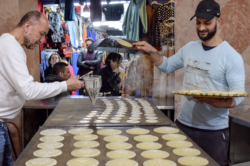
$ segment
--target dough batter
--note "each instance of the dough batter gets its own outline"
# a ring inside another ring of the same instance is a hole
[[[100,153],[101,152],[97,149],[89,148],[84,148],[80,149],[77,149],[72,151],[71,154],[72,156],[77,157],[95,157],[99,155]]]
[[[133,135],[139,135],[148,134],[150,131],[146,129],[140,128],[134,128],[126,130],[126,133]]]
[[[138,166],[138,163],[136,161],[128,159],[113,159],[115,160],[111,160],[106,163],[105,166]]]
[[[132,148],[133,146],[131,144],[123,142],[112,142],[107,144],[106,143],[106,148],[110,150],[127,150]]]
[[[113,150],[115,151],[111,151],[107,153],[107,157],[112,159],[125,158],[129,159],[135,157],[136,155],[136,153],[132,151],[128,150]]]
[[[207,163],[209,163],[207,159],[200,157],[193,156],[190,156],[186,157],[182,157],[178,159],[178,163],[182,164],[180,165],[191,166],[204,166],[209,164]]]
[[[98,142],[94,141],[78,141],[74,143],[74,147],[79,148],[94,148],[99,146],[100,144]]]
[[[93,134],[80,134],[82,135],[77,135],[73,137],[75,139],[73,140],[82,141],[87,141],[94,140],[98,139],[98,136]]]
[[[117,135],[122,133],[122,131],[121,130],[113,129],[101,129],[103,130],[99,130],[98,129],[97,134],[106,136],[109,135]]]
[[[152,142],[143,142],[138,144],[135,146],[139,149],[144,150],[150,150],[157,149],[155,150],[160,149],[162,148],[162,145],[158,143]]]
[[[40,134],[43,135],[62,135],[66,134],[66,131],[61,129],[48,129],[41,131]]]
[[[54,166],[58,163],[57,162],[55,159],[47,158],[36,158],[28,160],[25,164],[27,166]]]
[[[67,162],[67,166],[97,166],[99,165],[99,161],[95,159],[91,158],[74,158],[76,159],[72,159]]]

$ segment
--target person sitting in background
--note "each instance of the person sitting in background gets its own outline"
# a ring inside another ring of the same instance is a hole
[[[88,49],[82,49],[80,50],[80,54],[77,61],[77,67],[79,67],[78,75],[82,76],[83,75],[91,71],[93,71],[94,76],[95,75],[99,75],[101,62],[102,62],[102,58],[103,52],[101,51],[94,50],[87,48],[94,42],[92,38],[88,38],[85,40],[86,44],[86,48]]]
[[[88,47],[95,41],[91,38],[87,38],[85,41],[87,49],[81,49],[78,57],[77,64],[78,69],[79,67],[78,74],[78,75],[82,76],[82,75],[86,74],[91,71],[93,71],[93,75],[99,75],[103,52],[95,50],[89,49]],[[85,89],[81,88],[79,91],[79,95],[83,95],[84,94],[83,91]]]
[[[45,79],[49,74],[52,74],[52,69],[55,63],[59,62],[60,61],[60,57],[59,54],[55,53],[51,54],[51,55],[48,60],[49,64],[49,67],[46,68],[44,72]]]
[[[100,74],[102,78],[102,86],[100,92],[111,92],[111,95],[114,96],[119,96],[119,89],[121,89],[121,79],[119,76],[120,72],[119,71],[119,66],[121,65],[122,61],[122,57],[120,54],[114,53],[110,53],[107,57],[105,61],[105,65],[103,67],[100,72]]]
[[[53,70],[52,74],[48,75],[45,79],[45,82],[49,83],[58,81],[59,82],[65,81],[69,79],[71,76],[70,70],[69,69],[68,64],[67,64],[63,62],[57,62],[55,65],[54,63]]]

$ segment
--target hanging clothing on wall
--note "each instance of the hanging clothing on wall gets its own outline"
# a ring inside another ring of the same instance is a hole
[[[157,16],[158,8],[160,7],[153,5],[147,5],[146,8],[147,13],[148,29],[147,34],[145,34],[145,37],[149,40],[147,40],[150,44],[154,46],[156,43],[156,38],[155,36],[156,32]]]
[[[70,36],[67,24],[61,20],[62,28],[63,26],[64,34],[65,42],[60,44],[62,45],[61,46],[59,52],[60,55],[64,55],[64,57],[71,57],[72,55],[72,51],[73,51],[71,42],[70,37]]]
[[[77,47],[81,47],[82,45],[82,24],[81,17],[77,17],[77,19],[75,21],[76,35],[75,33],[76,37],[76,43]]]
[[[38,11],[42,12],[45,16],[45,12],[42,0],[38,0]]]
[[[38,0],[38,11],[42,12],[45,16],[45,12],[42,0]],[[43,50],[43,44],[40,44],[39,48],[41,49],[39,50]],[[40,60],[41,62],[41,59]]]
[[[121,18],[121,16],[124,12],[124,5],[122,4],[106,4],[108,5],[103,5],[102,10],[105,15],[106,21],[119,21]]]
[[[51,39],[51,41],[55,43],[59,43],[62,42],[62,39],[64,36],[63,28],[62,28],[59,16],[56,12],[50,12],[48,17],[50,28],[48,34],[48,35]]]
[[[125,16],[124,21],[122,26],[123,28],[123,32],[126,36],[127,39],[132,40],[138,41],[139,39],[139,30],[138,28],[139,24],[139,20],[140,18],[142,23],[143,29],[143,33],[147,33],[147,29],[148,25],[147,23],[146,4],[146,0],[131,0]]]
[[[102,20],[102,9],[101,0],[90,0],[90,14],[91,22],[101,22]]]
[[[65,13],[64,17],[65,21],[74,21],[75,19],[75,13],[74,0],[65,0],[65,11],[64,15]]]
[[[41,55],[41,59],[40,70],[41,75],[43,79],[43,81],[45,81],[45,77],[44,72],[47,67],[49,67],[48,60],[46,58],[46,54],[42,51],[40,51]]]
[[[98,31],[96,31],[96,40],[101,39],[102,39],[102,33]]]
[[[66,21],[68,28],[70,36],[71,43],[73,47],[77,47],[76,42],[76,37],[75,39],[76,35],[75,37],[76,31],[75,25],[74,21]]]
[[[82,42],[83,40],[82,45],[85,49],[86,48],[86,44],[85,41],[87,38],[87,28],[86,30],[85,25],[86,24],[82,23]]]
[[[169,46],[171,47],[175,45],[174,36],[174,25],[175,21],[174,14],[174,3],[165,3],[165,4],[161,6],[158,8],[157,17],[156,36],[156,44],[158,45],[165,46],[163,45]]]
[[[94,29],[90,30],[92,29],[87,29],[87,38],[89,38],[89,37],[93,39],[95,42],[96,38]]]

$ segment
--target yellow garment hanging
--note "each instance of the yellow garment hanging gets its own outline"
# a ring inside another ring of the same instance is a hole
[[[86,48],[86,44],[85,41],[87,38],[87,31],[85,27],[84,22],[82,26],[83,28],[82,32],[83,34],[82,39],[83,37],[82,41],[83,40],[82,46],[85,48]]]

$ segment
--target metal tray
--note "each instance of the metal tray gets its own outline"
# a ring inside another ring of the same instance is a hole
[[[111,123],[109,122],[118,109],[119,108],[117,102],[113,99],[117,99],[115,98],[107,98],[113,105],[114,106],[114,110],[107,120],[106,118],[104,123],[95,123],[93,122],[99,118],[95,117],[91,119],[90,123],[81,123],[79,122],[91,112],[89,111],[98,111],[98,114],[100,114],[105,110],[106,106],[103,101],[99,97],[97,100],[94,106],[88,98],[74,99],[70,99],[64,98],[66,99],[62,99],[45,123],[44,126],[135,126],[140,125],[138,126],[144,125],[148,126],[166,125],[170,125],[174,123],[160,110],[150,101],[146,99],[150,104],[153,108],[157,117],[158,117],[158,122],[156,123],[148,123],[146,122],[146,118],[143,114],[141,117],[140,123],[136,124],[127,123],[131,114],[131,111],[132,107],[127,101],[122,98],[121,100],[125,102],[128,109],[128,111],[125,116],[126,117],[123,117],[120,123]],[[141,105],[138,101],[137,104]],[[134,98],[129,98],[132,99]]]
[[[21,154],[16,161],[13,166],[17,166],[24,165],[26,164],[24,163],[30,159],[35,158],[32,153],[36,150],[38,150],[37,145],[40,143],[39,138],[41,137],[40,132],[45,129],[52,128],[56,128],[63,129],[67,131],[70,129],[77,128],[75,127],[43,127],[39,129],[39,130]],[[73,142],[77,142],[73,139],[73,135],[72,135],[67,132],[64,136],[65,138],[62,142],[65,146],[59,149],[63,152],[60,156],[53,158],[57,160],[57,166],[66,166],[67,161],[74,158],[75,157],[71,156],[71,152],[75,149],[78,149],[73,146]],[[134,136],[126,133],[126,130],[134,127],[82,127],[85,128],[89,128],[94,130],[93,134],[97,135],[96,131],[99,129],[105,129],[109,128],[122,130],[121,136],[122,135],[129,137],[129,139],[128,143],[132,144],[133,146],[130,150],[136,153],[136,156],[132,159],[138,162],[139,166],[143,166],[143,162],[147,160],[141,156],[142,150],[136,148],[136,144],[139,143],[133,140]],[[160,150],[168,151],[167,152],[171,155],[166,159],[174,161],[177,165],[177,166],[181,166],[177,161],[179,157],[172,153],[173,149],[169,147],[166,145],[166,141],[161,138],[162,134],[154,133],[153,129],[159,127],[157,126],[144,126],[140,127],[142,128],[150,130],[149,134],[154,135],[159,137],[158,143],[162,144],[162,148]],[[94,158],[98,160],[99,162],[99,166],[105,166],[105,163],[110,160],[112,160],[107,157],[106,158],[106,153],[110,151],[104,146],[108,143],[103,140],[104,136],[102,136],[98,135],[98,139],[96,141],[100,142],[100,146],[95,149],[100,149],[100,155]],[[201,153],[200,157],[202,157],[206,158],[209,162],[208,166],[220,166],[209,156],[197,145],[189,138],[187,138],[187,141],[189,141],[193,143],[193,148],[200,149]],[[185,135],[181,130],[180,133]]]

